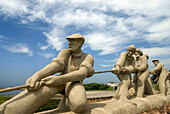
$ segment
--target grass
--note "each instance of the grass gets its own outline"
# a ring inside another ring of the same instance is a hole
[[[39,107],[36,112],[39,112],[48,110],[52,109],[57,108],[60,101],[61,100],[50,100],[48,101]],[[0,95],[0,104],[1,104],[10,99],[10,97],[7,97],[3,95]]]
[[[0,104],[1,104],[10,99],[9,97],[5,97],[4,95],[0,95]]]
[[[110,87],[106,89],[108,90],[113,90],[113,87],[109,86]]]
[[[113,91],[113,87],[110,87],[104,90],[85,90],[88,91]]]
[[[53,109],[58,107],[60,100],[50,100],[48,101],[39,107],[37,111],[34,112],[39,112],[48,110]]]

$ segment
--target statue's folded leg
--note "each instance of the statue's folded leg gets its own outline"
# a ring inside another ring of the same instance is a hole
[[[113,98],[117,99],[120,87],[119,86],[121,85],[118,85],[117,90],[114,92],[113,97]]]
[[[63,91],[64,87],[64,85],[61,86],[53,87],[42,86],[40,90],[36,91],[30,91],[26,90],[17,95],[1,105],[0,106],[0,114],[33,114],[42,104],[50,99],[57,93],[59,93]]]
[[[166,76],[160,76],[158,81],[159,89],[161,95],[166,95],[166,84],[165,86],[166,80]]]
[[[68,91],[67,98],[68,96],[70,110],[74,111],[75,113],[79,113],[84,111],[86,107],[87,103],[87,100],[85,90],[82,83],[78,82],[75,82],[71,84],[70,85],[67,90]]]
[[[170,93],[170,81],[169,83],[170,80],[168,78],[166,81],[166,87],[167,95],[169,95]]]
[[[156,94],[156,93],[152,85],[152,82],[150,77],[148,75],[147,81],[146,79],[145,92],[147,94],[152,95]]]
[[[122,81],[120,83],[120,89],[118,95],[118,100],[129,100],[127,99],[128,95],[128,88],[130,84],[130,76],[127,74],[123,74],[120,76]]]
[[[142,72],[139,77],[137,83],[137,96],[138,98],[142,98],[144,93],[145,84],[147,77],[148,79],[149,74],[149,70],[145,70],[147,71]]]

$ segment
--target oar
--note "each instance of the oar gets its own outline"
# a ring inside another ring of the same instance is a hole
[[[1,89],[0,92],[1,93],[15,90],[19,90],[23,88],[27,88],[31,86],[29,85],[20,85],[22,86],[18,86],[9,88]],[[109,72],[113,72],[115,70],[108,70],[104,71],[98,71],[93,74],[104,73]],[[43,84],[45,83],[44,81]]]
[[[20,85],[22,86],[18,86],[9,88],[1,89],[0,92],[1,93],[15,90],[18,90],[22,88],[27,88],[31,86],[29,85]]]
[[[108,70],[104,71],[99,71],[95,72],[95,74],[102,73],[110,72],[114,72],[116,70]]]

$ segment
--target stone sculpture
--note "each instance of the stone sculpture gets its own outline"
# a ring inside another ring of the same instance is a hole
[[[164,68],[164,66],[161,62],[160,64],[158,59],[156,59],[152,60],[153,64],[154,62],[155,68],[150,71],[151,75],[152,73],[154,78],[156,76],[158,80],[158,84],[160,93],[162,95],[166,95],[166,82],[168,74],[168,72],[166,68]]]
[[[167,95],[170,95],[170,69],[168,75],[166,82],[167,90]]]
[[[149,58],[148,55],[144,55],[142,51],[140,50],[142,49],[136,49],[135,55],[136,57],[135,66],[136,72],[133,78],[133,82],[135,90],[135,93],[136,97],[141,98],[143,97],[145,89],[147,90],[147,93],[151,94],[155,94],[154,90],[152,86],[151,80],[149,76],[149,72],[147,60]]]
[[[119,87],[118,88],[115,94],[114,93],[114,97],[118,99],[119,100],[128,101],[128,89],[131,83],[131,73],[134,73],[135,71],[135,61],[133,55],[134,54],[135,54],[136,49],[134,45],[130,45],[127,49],[127,52],[123,52],[120,54],[120,58],[118,60],[116,64],[113,68],[113,73],[117,75],[117,76],[120,81]]]
[[[85,90],[83,86],[82,82],[84,79],[92,76],[94,72],[93,67],[94,61],[93,57],[89,54],[82,52],[81,48],[84,42],[84,38],[82,35],[78,34],[74,34],[67,37],[69,49],[65,49],[61,50],[57,57],[52,60],[52,62],[39,71],[37,72],[26,81],[26,84],[30,85],[31,87],[17,95],[0,106],[0,114],[32,114],[38,107],[58,93],[60,93],[64,95],[64,96],[59,105],[59,109],[63,109],[70,110],[77,113],[82,112],[85,110],[87,102],[86,97]],[[54,76],[53,74],[58,73],[56,72],[60,72],[58,76]]]

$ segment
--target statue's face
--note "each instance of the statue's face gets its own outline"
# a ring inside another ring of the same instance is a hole
[[[81,49],[82,44],[82,40],[80,39],[75,39],[71,38],[73,39],[68,39],[68,46],[70,51],[74,52],[80,49]]]
[[[159,61],[155,61],[153,62],[156,67],[158,63],[158,62]]]
[[[132,57],[135,52],[136,51],[131,50],[127,50],[127,53],[129,57]]]
[[[139,52],[135,52],[135,54],[136,58],[140,57],[140,53]]]

